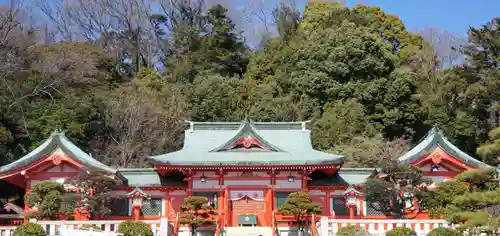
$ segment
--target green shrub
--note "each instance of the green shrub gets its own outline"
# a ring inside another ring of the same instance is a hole
[[[404,227],[397,227],[387,232],[386,236],[415,236],[416,234],[412,229]]]
[[[336,235],[339,236],[366,236],[367,234],[367,233],[363,228],[357,227],[353,225],[349,225],[339,229]]]
[[[33,223],[26,223],[16,228],[13,234],[15,236],[46,236],[44,229],[40,225]]]
[[[124,234],[124,236],[153,236],[153,233],[151,229],[146,223],[138,221],[125,221],[121,223],[120,223],[119,227],[118,232]]]
[[[429,236],[462,236],[465,235],[461,232],[457,230],[449,228],[436,228],[432,230],[426,235]]]

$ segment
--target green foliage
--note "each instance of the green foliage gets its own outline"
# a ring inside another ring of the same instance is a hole
[[[150,227],[145,223],[141,221],[125,221],[121,223],[120,223],[118,228],[118,232],[123,234],[125,236],[153,236],[153,233]]]
[[[447,228],[439,227],[441,228],[435,228],[430,231],[427,235],[430,236],[461,236],[465,235],[461,232],[455,229]]]
[[[336,235],[339,236],[366,236],[367,234],[366,230],[363,229],[354,225],[349,225],[339,229]]]
[[[477,153],[484,159],[489,160],[489,162],[496,163],[499,161],[498,157],[500,153],[500,127],[497,127],[488,132],[488,137],[489,137],[487,141],[483,144],[477,148]]]
[[[345,101],[346,106],[354,102],[358,103],[355,107],[357,118],[364,120],[358,127],[362,128],[362,124],[367,123],[366,129],[369,134],[375,129],[385,138],[391,139],[413,134],[416,129],[421,127],[421,112],[418,99],[418,85],[414,74],[406,68],[398,67],[402,54],[394,52],[394,43],[395,33],[391,34],[391,39],[381,37],[379,20],[387,25],[387,30],[401,33],[398,36],[408,47],[418,51],[420,40],[411,41],[411,35],[396,17],[385,15],[379,10],[370,14],[378,17],[365,17],[367,9],[351,10],[332,2],[315,2],[307,5],[297,31],[293,37],[288,37],[286,42],[271,40],[251,57],[245,76],[245,92],[243,96],[247,98],[250,116],[262,120],[284,121],[317,118],[324,116],[332,116],[323,120],[338,119],[335,122],[349,124],[345,130],[338,130],[344,138],[339,141],[335,133],[316,129],[314,142],[323,150],[334,150],[340,143],[348,146],[356,134],[364,131],[349,126],[356,121],[351,120],[353,113],[343,112],[337,115],[331,113]],[[390,28],[390,24],[395,25],[395,29]],[[356,133],[348,133],[354,129]],[[371,134],[371,138],[375,138],[375,134]],[[392,24],[393,21],[400,24]]]
[[[84,172],[67,182],[77,188],[82,190],[81,195],[81,200],[77,202],[75,206],[80,213],[89,213],[91,214],[98,213],[100,218],[105,218],[111,214],[111,201],[113,194],[112,192],[113,188],[123,183],[115,176],[111,176],[107,173],[99,171],[91,171],[87,172]],[[92,214],[90,218],[93,218]]]
[[[469,191],[469,187],[467,183],[452,180],[452,181],[443,182],[438,185],[438,191],[431,191],[430,195],[426,202],[425,208],[428,209],[430,217],[439,218],[452,212],[447,206],[451,205],[456,197],[464,194]]]
[[[61,218],[59,217],[68,216],[72,214],[74,203],[64,203],[63,198],[64,190],[63,185],[55,182],[48,181],[37,184],[33,187],[31,192],[27,193],[25,196],[25,200],[28,204],[30,208],[36,209],[36,214],[32,216],[40,219],[44,219],[55,220]]]
[[[128,19],[129,14],[114,13],[119,27],[110,32],[85,32],[91,39],[84,42],[60,41],[55,39],[72,37],[38,38],[48,32],[38,32],[38,26],[22,25],[14,36],[0,39],[0,55],[8,55],[0,59],[2,84],[0,98],[0,164],[11,162],[43,142],[56,128],[64,131],[78,146],[107,164],[122,167],[146,166],[146,155],[176,151],[182,146],[183,120],[212,121],[235,121],[247,116],[256,121],[283,121],[314,120],[313,144],[321,150],[347,156],[346,167],[373,167],[383,159],[394,159],[404,149],[401,140],[417,141],[434,125],[439,126],[451,140],[464,151],[473,155],[478,145],[477,153],[490,164],[497,164],[499,116],[500,112],[499,19],[494,19],[482,26],[469,29],[469,44],[456,50],[466,55],[467,63],[443,70],[433,47],[419,36],[408,31],[398,16],[389,14],[377,7],[361,5],[348,8],[331,1],[315,1],[307,4],[302,13],[293,5],[279,5],[272,11],[277,29],[271,29],[267,23],[264,31],[279,33],[274,37],[267,32],[261,46],[251,50],[237,24],[231,20],[230,12],[221,5],[206,6],[200,1],[166,1],[164,15],[154,14],[147,8],[137,10],[152,17]],[[90,13],[74,14],[74,21],[84,25],[75,28],[96,29],[109,23],[92,18]],[[153,24],[137,29],[138,19],[149,20]],[[104,5],[98,15],[116,10]],[[69,8],[90,9],[77,4]],[[397,145],[402,149],[394,150],[390,145]],[[64,13],[69,9],[53,9]],[[82,22],[93,22],[91,26]]]
[[[386,236],[416,236],[416,232],[411,229],[406,227],[397,227],[392,229],[386,233]]]
[[[301,30],[308,31],[312,31],[321,28],[329,26],[332,22],[331,21],[332,16],[336,13],[345,13],[342,11],[346,8],[340,4],[336,2],[325,2],[319,1],[317,2],[312,2],[306,5],[303,14],[303,19],[300,26]]]
[[[180,218],[180,223],[187,225],[191,228],[192,235],[195,235],[196,229],[199,226],[210,221],[210,217],[214,216],[217,214],[214,210],[212,206],[210,205],[207,197],[199,196],[191,196],[184,199],[184,203],[180,207],[182,214]]]
[[[26,223],[17,227],[14,231],[13,235],[16,236],[45,236],[46,234],[42,226],[38,224],[34,223]]]
[[[500,191],[496,177],[496,170],[489,168],[487,169],[478,169],[465,171],[459,175],[454,180],[439,184],[437,189],[431,192],[428,205],[426,206],[431,216],[436,217],[443,217],[451,223],[460,225],[460,229],[467,230],[474,233],[489,232],[493,232],[498,228],[500,221],[498,209],[497,209],[500,204]]]
[[[317,147],[321,149],[326,149],[345,143],[351,142],[353,138],[361,136],[373,137],[377,133],[377,129],[373,125],[367,118],[365,108],[363,105],[353,100],[349,100],[345,101],[337,101],[331,104],[325,105],[326,108],[321,117],[314,122],[313,131],[313,139]]]
[[[498,217],[493,217],[486,212],[478,211],[470,212],[472,211],[464,211],[460,212],[456,212],[446,217],[449,222],[455,224],[459,224],[459,230],[466,230],[473,234],[488,233],[490,234],[497,231],[500,225],[500,221]]]
[[[218,4],[209,9],[205,15],[199,19],[204,23],[199,27],[186,27],[176,28],[174,32],[173,52],[167,61],[167,70],[172,80],[182,82],[192,82],[199,73],[207,73],[230,77],[234,76],[241,77],[246,70],[247,58],[247,49],[241,37],[241,33],[236,30],[233,22],[227,15],[227,9]]]
[[[492,190],[498,188],[498,182],[496,178],[497,173],[495,169],[491,168],[487,168],[485,169],[477,169],[466,171],[461,173],[456,177],[457,181],[463,182],[469,184],[472,190],[480,190],[478,191],[487,190]]]
[[[208,75],[210,76],[200,76],[196,78],[188,92],[189,102],[192,107],[191,119],[197,121],[241,121],[245,115],[237,112],[242,110],[243,105],[240,97],[242,81],[235,78],[227,78],[220,76]]]
[[[277,210],[283,215],[293,216],[298,226],[299,231],[303,230],[306,225],[309,221],[308,215],[315,214],[321,214],[322,210],[321,208],[321,204],[316,203],[311,200],[307,192],[296,192],[289,194],[286,200],[282,206]]]
[[[422,186],[430,184],[430,180],[424,177],[422,171],[417,168],[410,165],[401,164],[396,161],[385,160],[381,163],[382,167],[380,178],[368,179],[364,186],[365,194],[365,199],[376,209],[383,212],[388,215],[393,215],[397,217],[404,217],[407,209],[414,207],[413,200],[416,199],[419,204],[422,204],[427,199],[428,193]]]

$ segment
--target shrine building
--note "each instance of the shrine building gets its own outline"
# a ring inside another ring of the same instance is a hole
[[[189,127],[185,132],[184,146],[181,150],[161,155],[149,157],[151,168],[116,169],[105,165],[80,149],[61,132],[54,132],[44,143],[16,161],[0,167],[1,198],[6,199],[15,195],[21,196],[17,200],[8,202],[0,211],[0,224],[17,224],[29,210],[21,197],[35,185],[43,181],[53,181],[64,183],[85,170],[99,170],[124,181],[123,186],[116,186],[111,219],[158,219],[162,217],[175,217],[180,210],[180,206],[187,196],[206,196],[222,218],[220,222],[226,226],[251,225],[269,226],[283,218],[275,213],[291,192],[308,191],[312,200],[323,205],[323,215],[341,219],[386,219],[390,217],[374,209],[364,201],[361,186],[367,179],[377,174],[377,168],[342,168],[345,157],[315,150],[311,143],[311,131],[306,127],[308,122],[189,122]],[[445,181],[468,169],[490,167],[460,150],[444,137],[437,128],[433,128],[416,146],[399,158],[400,162],[407,163],[422,169],[426,175],[436,182]],[[138,197],[143,198],[138,206],[135,201]],[[72,191],[67,194],[79,194]]]

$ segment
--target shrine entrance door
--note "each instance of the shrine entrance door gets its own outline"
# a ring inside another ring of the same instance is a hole
[[[265,219],[265,213],[264,190],[230,190],[230,210],[231,214],[230,221],[231,219],[230,225],[235,226],[260,226],[264,225]]]

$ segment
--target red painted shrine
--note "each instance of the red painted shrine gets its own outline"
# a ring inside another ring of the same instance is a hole
[[[115,195],[121,197],[114,200],[112,219],[158,219],[162,217],[175,217],[184,198],[188,196],[206,196],[222,217],[221,222],[227,226],[246,225],[240,216],[251,216],[257,226],[270,226],[273,221],[273,214],[291,192],[308,191],[314,201],[323,204],[323,214],[335,218],[345,219],[360,218],[378,219],[387,217],[369,206],[364,200],[360,188],[366,179],[376,175],[377,170],[372,168],[342,168],[344,157],[314,150],[311,144],[311,136],[305,122],[244,122],[190,122],[190,127],[185,132],[184,146],[181,150],[149,158],[152,168],[115,169],[101,163],[72,143],[63,133],[55,132],[41,145],[16,161],[0,168],[0,182],[4,199],[16,195],[22,196],[35,185],[43,181],[53,181],[64,183],[86,169],[96,169],[123,180],[125,185],[116,187]],[[416,146],[399,158],[399,162],[408,163],[422,169],[426,175],[436,182],[445,181],[465,170],[489,166],[464,153],[446,139],[439,130],[434,127]],[[29,210],[21,198],[6,204],[0,213],[0,219],[5,223],[16,223]],[[285,219],[278,214],[275,220]],[[66,186],[69,192],[72,186]]]

